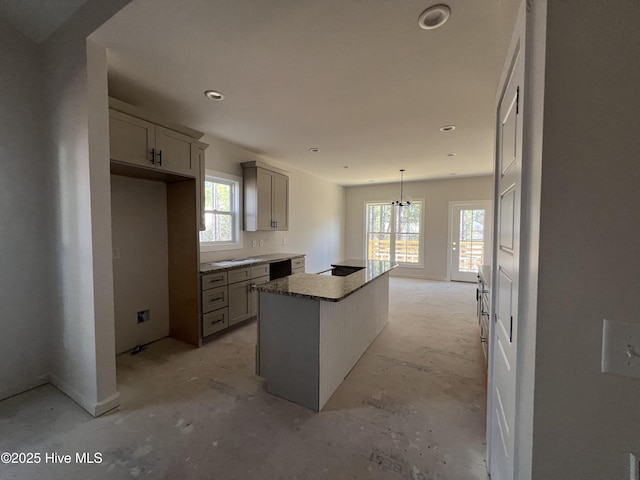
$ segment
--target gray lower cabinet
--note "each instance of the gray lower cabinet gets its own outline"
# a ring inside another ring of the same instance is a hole
[[[299,257],[301,258],[296,258],[292,259],[292,274],[300,273],[304,273],[305,271],[305,258],[303,257]]]
[[[203,338],[213,334],[225,329],[229,326],[228,320],[229,312],[229,308],[223,308],[208,313],[203,315],[202,330]]]
[[[259,311],[259,292],[254,288],[270,281],[269,275],[257,278],[252,280],[251,289],[251,310],[252,316],[258,315]]]
[[[251,280],[246,280],[229,285],[229,326],[239,323],[251,317],[251,301],[250,290]]]
[[[259,310],[258,303],[258,293],[254,287],[269,281],[270,267],[269,263],[254,266],[234,269],[222,272],[209,273],[201,275],[202,329],[202,337],[204,338],[239,323],[256,316]]]

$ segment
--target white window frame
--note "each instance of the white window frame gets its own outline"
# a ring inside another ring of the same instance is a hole
[[[231,211],[234,237],[234,241],[228,242],[206,242],[200,241],[200,252],[206,252],[243,249],[242,210],[242,178],[237,176],[208,169],[205,169],[205,181],[214,181],[218,180],[222,183],[231,183],[233,186],[232,213]]]
[[[419,259],[418,263],[412,263],[398,262],[398,266],[404,268],[424,268],[424,249],[425,207],[426,203],[424,198],[418,198],[411,201],[421,204],[420,218],[419,241],[418,251],[419,253]],[[368,260],[368,205],[374,205],[389,204],[392,202],[385,200],[373,200],[364,202],[364,255]],[[405,208],[394,205],[392,208],[392,213],[390,239],[390,250],[391,258],[395,259],[395,235],[397,208]]]

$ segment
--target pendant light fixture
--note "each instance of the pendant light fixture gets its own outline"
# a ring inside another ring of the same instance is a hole
[[[400,169],[401,175],[401,182],[400,186],[401,186],[400,196],[399,200],[396,200],[392,201],[392,205],[395,205],[399,207],[407,206],[411,204],[411,203],[407,198],[404,202],[403,199],[403,177],[405,170],[406,169]]]

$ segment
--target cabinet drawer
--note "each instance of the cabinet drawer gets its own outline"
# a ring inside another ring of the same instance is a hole
[[[228,306],[228,291],[226,286],[222,286],[224,287],[220,287],[202,292],[202,309],[203,313],[205,313]]]
[[[228,327],[228,308],[222,308],[206,314],[202,318],[202,332],[203,338],[207,336],[222,330]]]
[[[270,272],[269,264],[263,264],[265,265],[260,265],[251,267],[251,278],[253,279],[265,276],[268,276]]]
[[[235,283],[240,281],[249,280],[251,277],[251,268],[243,268],[241,269],[236,269],[228,271],[228,283],[230,284]]]
[[[303,265],[302,267],[292,269],[292,274],[303,273],[305,273],[305,269]]]
[[[227,271],[207,274],[202,276],[202,290],[206,290],[226,285],[227,283]]]
[[[292,259],[292,269],[297,269],[305,266],[305,258],[303,257],[301,258],[296,258]]]

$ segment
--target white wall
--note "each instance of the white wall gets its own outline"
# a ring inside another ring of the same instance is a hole
[[[424,241],[422,252],[424,259],[422,267],[400,268],[394,270],[394,275],[399,275],[439,280],[447,280],[448,270],[449,238],[450,229],[449,222],[449,201],[491,200],[493,195],[493,184],[491,176],[483,176],[404,183],[404,192],[412,198],[424,200]],[[365,203],[371,201],[390,201],[399,194],[400,187],[399,183],[348,187],[346,197],[347,214],[346,223],[346,258],[364,259],[366,255],[365,246]]]
[[[0,70],[0,213],[0,323],[2,330],[0,337],[0,399],[10,396],[48,381],[50,349],[48,340],[51,334],[52,309],[54,302],[53,288],[55,248],[52,217],[55,213],[51,188],[51,167],[44,155],[44,149],[40,140],[44,125],[41,91],[42,81],[39,50],[36,46],[0,18],[0,56],[2,63]]]
[[[546,41],[543,138],[537,140],[541,155],[541,184],[534,425],[533,438],[533,479],[629,479],[629,452],[640,453],[639,380],[600,373],[603,319],[640,323],[640,298],[636,276],[640,268],[640,251],[637,240],[640,235],[640,135],[640,29],[640,3],[635,0],[614,2],[596,12],[588,9],[582,0],[548,0],[546,32],[539,24],[532,29],[539,43]],[[591,6],[603,7],[599,2],[586,2]]]
[[[54,284],[57,289],[58,307],[51,322],[54,329],[50,341],[53,345],[50,380],[92,414],[98,415],[118,404],[118,394],[116,390],[112,263],[111,258],[110,190],[106,64],[106,50],[86,40],[87,36],[127,2],[123,0],[108,2],[90,0],[44,44],[48,133],[46,158],[55,167],[57,243],[56,247],[57,275]]]
[[[130,349],[139,344],[145,344],[169,335],[168,237],[167,228],[167,191],[165,183],[147,180],[111,175],[111,185],[112,239],[114,254],[113,262],[116,352],[119,353]],[[142,323],[137,323],[137,312],[150,309],[150,320]]]
[[[242,177],[241,163],[256,160],[264,161],[289,172],[289,230],[285,232],[243,232],[244,249],[213,252],[201,252],[201,263],[211,261],[270,253],[297,253],[306,254],[306,272],[316,272],[329,268],[330,264],[344,258],[345,191],[343,187],[283,165],[272,159],[266,159],[251,151],[205,134],[202,141],[211,145],[206,151],[206,162],[207,168]],[[263,240],[265,246],[252,248],[252,240]],[[282,244],[285,238],[287,245]]]

